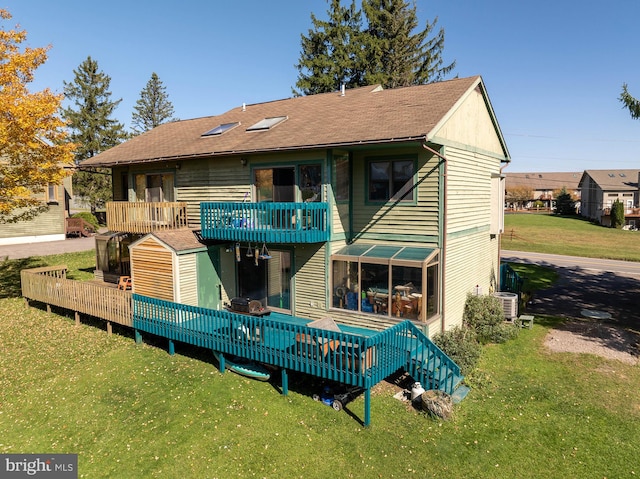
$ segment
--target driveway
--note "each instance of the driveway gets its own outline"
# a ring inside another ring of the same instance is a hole
[[[554,268],[559,274],[559,281],[549,289],[538,291],[527,308],[528,312],[571,318],[581,318],[583,309],[609,312],[612,318],[608,321],[624,327],[640,331],[640,263],[620,261],[602,260],[565,256],[503,250],[502,260],[508,262],[533,264]]]

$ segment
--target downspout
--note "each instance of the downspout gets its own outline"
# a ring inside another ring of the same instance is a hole
[[[441,269],[441,276],[442,280],[441,287],[441,296],[442,300],[441,309],[441,331],[444,332],[446,323],[445,316],[446,284],[446,256],[447,234],[447,158],[437,151],[427,145],[427,136],[422,145],[423,148],[440,158],[443,162],[442,185],[443,194],[442,205],[442,227],[441,250],[442,252],[440,261]]]

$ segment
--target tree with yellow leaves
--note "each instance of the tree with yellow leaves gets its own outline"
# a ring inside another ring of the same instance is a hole
[[[0,224],[31,219],[48,208],[40,196],[49,184],[59,184],[70,172],[64,167],[74,165],[74,145],[66,141],[65,121],[59,116],[59,109],[64,95],[57,95],[48,89],[32,94],[26,86],[33,81],[35,70],[46,61],[49,47],[37,48],[21,47],[28,34],[18,26],[9,30],[2,25],[0,29]],[[13,17],[8,11],[0,8],[0,18],[5,22]]]

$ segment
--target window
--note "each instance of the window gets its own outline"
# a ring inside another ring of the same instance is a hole
[[[235,122],[233,123],[227,123],[219,125],[212,129],[202,134],[201,136],[215,136],[220,135],[236,127],[241,124],[239,122]]]
[[[288,118],[285,116],[276,117],[266,118],[251,126],[246,129],[246,131],[257,131],[268,130],[276,126]]]
[[[322,182],[321,171],[322,173],[321,165],[303,165],[299,166],[299,185],[302,202],[318,202],[322,201]]]
[[[332,256],[332,304],[334,308],[344,309],[377,315],[382,315],[401,320],[407,319],[425,321],[439,314],[438,295],[438,249],[394,246],[349,245]]]
[[[395,160],[373,160],[368,163],[368,199],[375,202],[392,200],[410,201],[414,201],[414,183],[413,179],[415,171],[415,165],[414,160],[402,159]]]
[[[334,159],[334,192],[336,201],[348,201],[349,199],[350,176],[349,171],[349,160],[347,156]]]
[[[51,203],[57,203],[58,201],[57,192],[58,190],[57,185],[53,184],[48,184],[47,189],[46,198],[46,202]]]
[[[139,174],[135,176],[135,183],[136,201],[153,202],[170,202],[174,201],[174,174]]]

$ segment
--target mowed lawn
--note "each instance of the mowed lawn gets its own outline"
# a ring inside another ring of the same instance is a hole
[[[311,377],[291,374],[289,396],[280,395],[278,373],[271,383],[253,381],[228,372],[222,375],[216,369],[211,352],[177,343],[176,356],[167,355],[165,342],[146,337],[143,345],[136,345],[131,329],[122,328],[109,337],[102,322],[86,320],[76,328],[71,312],[58,311],[48,315],[41,306],[27,309],[14,288],[4,287],[0,302],[0,453],[78,453],[80,478],[329,478],[430,478],[596,478],[633,477],[640,474],[638,451],[640,440],[640,368],[595,356],[550,353],[544,345],[545,335],[559,320],[538,317],[532,330],[522,330],[518,338],[505,344],[485,346],[478,371],[467,379],[473,389],[448,421],[436,420],[392,397],[398,389],[384,381],[372,393],[372,424],[367,429],[361,426],[365,403],[360,396],[339,413],[311,398],[322,386]],[[31,260],[31,263],[74,263],[73,277],[92,269],[90,255]],[[16,263],[2,263],[3,281],[15,280]]]
[[[623,260],[640,261],[640,232],[620,230],[596,225],[584,219],[542,214],[515,213],[517,214],[505,214],[505,231],[502,237],[502,249],[588,257]]]

